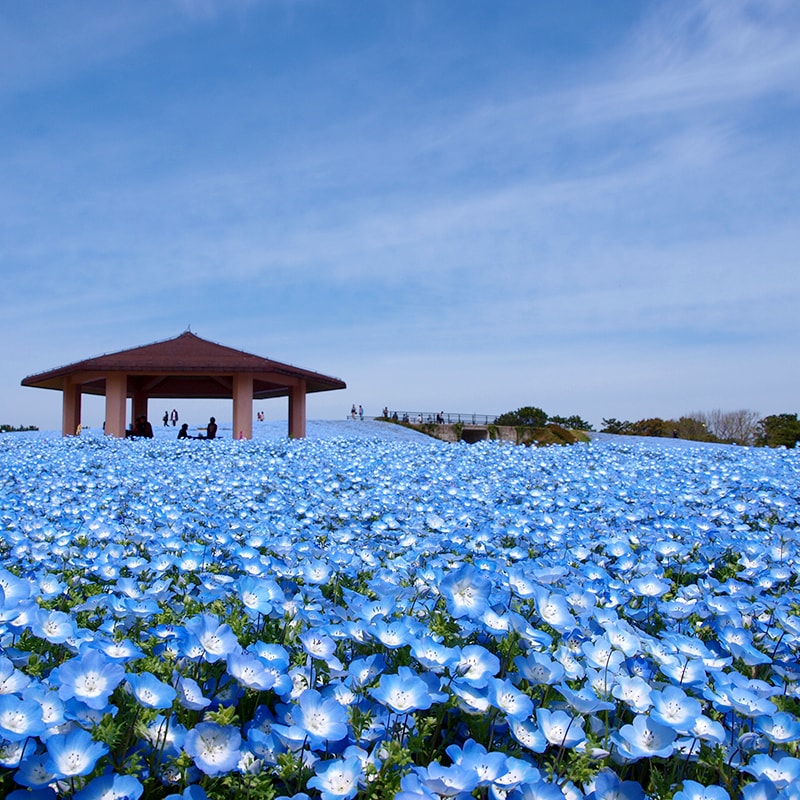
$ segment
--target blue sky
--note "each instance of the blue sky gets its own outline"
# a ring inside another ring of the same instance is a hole
[[[348,390],[309,397],[309,417],[340,418],[350,406],[497,413],[528,404],[601,424],[602,418],[674,417],[694,411],[750,409],[762,414],[799,411],[800,245],[800,5],[790,0],[695,2],[546,2],[347,0],[78,0],[56,4],[7,2],[0,6],[0,330],[0,423],[60,426],[60,393],[19,387],[22,377],[86,357],[169,338],[187,329],[219,343],[341,377]],[[187,422],[213,412],[229,420],[229,404],[185,404]],[[99,426],[103,403],[86,399],[83,421]],[[284,400],[260,405],[271,419],[287,415]],[[161,401],[152,401],[151,418],[161,417]]]

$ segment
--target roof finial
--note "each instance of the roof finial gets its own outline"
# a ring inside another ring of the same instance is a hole
[[[191,325],[190,322],[187,326],[186,330],[183,332],[187,333],[191,333]]]

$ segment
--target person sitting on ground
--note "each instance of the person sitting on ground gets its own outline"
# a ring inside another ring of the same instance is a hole
[[[215,439],[217,431],[217,425],[214,417],[212,416],[207,427],[205,439],[210,440]]]
[[[179,431],[177,438],[180,439],[186,439],[191,438],[188,434],[188,423],[183,423]]]
[[[136,437],[151,438],[154,436],[152,426],[144,415],[137,417],[132,435]]]

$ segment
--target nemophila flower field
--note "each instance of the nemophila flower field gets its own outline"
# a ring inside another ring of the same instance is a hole
[[[798,541],[800,459],[795,451],[599,443],[541,450],[488,442],[474,445],[359,439],[193,442],[20,438],[0,438],[0,647],[0,794],[12,798],[355,798],[609,799],[614,798],[799,798],[800,779]]]

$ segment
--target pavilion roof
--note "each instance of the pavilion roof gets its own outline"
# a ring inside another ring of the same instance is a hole
[[[226,383],[219,378],[236,374],[253,374],[256,399],[288,394],[288,387],[300,379],[305,380],[307,393],[347,388],[340,379],[235,349],[201,338],[189,330],[174,338],[87,359],[26,377],[20,382],[25,386],[63,390],[63,379],[68,376],[80,384],[82,391],[91,394],[104,394],[104,374],[123,371],[135,381],[158,377],[156,383],[150,382],[149,395],[153,397],[209,397],[226,396]]]

